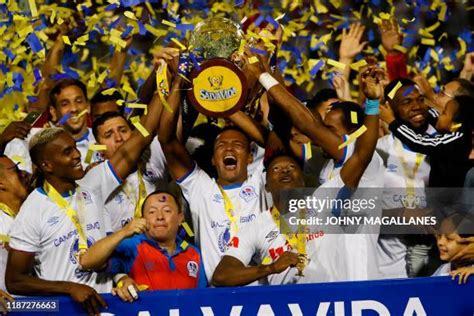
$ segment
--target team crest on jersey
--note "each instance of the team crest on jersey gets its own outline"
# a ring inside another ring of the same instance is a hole
[[[78,253],[79,255],[79,238],[76,238],[72,245],[71,246],[69,253],[69,257],[70,261],[74,264],[78,264],[79,262]],[[95,241],[92,237],[88,237],[87,240],[87,244],[88,248],[92,246],[92,245]]]
[[[225,230],[219,234],[218,239],[218,245],[219,249],[223,254],[226,250],[230,239],[230,228],[228,225]]]
[[[214,194],[213,199],[214,202],[221,203],[219,202],[223,201],[223,196],[219,194]]]
[[[388,164],[387,168],[388,170],[388,172],[396,172],[398,167],[397,165],[393,164]]]
[[[239,195],[244,201],[249,202],[252,200],[257,198],[257,195],[253,186],[246,186],[242,188]]]
[[[279,232],[277,231],[272,231],[268,233],[265,237],[265,240],[266,238],[267,242],[269,242],[273,241],[279,234]]]
[[[50,218],[49,218],[47,222],[50,226],[52,226],[58,223],[59,222],[59,218],[58,216],[54,216]]]
[[[81,194],[83,199],[86,205],[87,204],[91,204],[92,202],[92,198],[89,192],[85,191],[81,191]]]
[[[122,204],[124,200],[123,194],[122,193],[118,193],[114,198],[114,199],[117,204]]]
[[[194,261],[190,261],[187,263],[187,267],[189,276],[194,277],[196,278],[198,275],[199,268],[198,264]]]
[[[230,242],[229,241],[228,247],[232,247],[237,248],[239,247],[239,238],[236,236],[234,236]]]

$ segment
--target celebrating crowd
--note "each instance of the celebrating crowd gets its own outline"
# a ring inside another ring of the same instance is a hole
[[[413,73],[397,19],[389,16],[378,20],[378,29],[370,30],[358,20],[341,30],[338,61],[328,58],[325,65],[334,65],[328,77],[315,79],[316,93],[303,100],[298,80],[288,80],[288,72],[282,71],[280,50],[287,44],[288,30],[280,18],[261,20],[262,13],[255,13],[242,21],[243,44],[227,58],[242,68],[249,93],[242,109],[224,118],[207,117],[191,108],[187,92],[194,83],[186,69],[188,64],[199,67],[185,38],[171,41],[153,52],[146,78],[138,80],[140,86],[132,91],[126,77],[128,52],[134,47],[133,31],[121,25],[121,49],[114,50],[107,76],[93,82],[58,72],[67,50],[75,49],[65,40],[81,22],[80,14],[61,24],[45,56],[35,98],[24,109],[23,119],[9,119],[0,137],[0,300],[3,304],[15,295],[68,295],[92,315],[106,305],[100,293],[112,293],[131,303],[138,298],[139,291],[212,287],[274,285],[402,278],[433,275],[449,275],[464,284],[474,272],[474,224],[469,189],[474,187],[473,151],[474,101],[474,53],[465,52],[456,58],[463,63],[455,78],[445,81],[440,77],[434,82],[422,70]],[[380,212],[398,209],[405,218],[429,211],[407,207],[406,196],[425,196],[426,189],[465,188],[462,212],[448,196],[447,212],[434,230],[413,234],[396,234],[384,232],[333,234],[319,231],[290,233],[284,228],[288,205],[281,193],[301,188],[312,188],[312,197],[349,199],[362,189],[379,188],[384,192]],[[369,43],[364,40],[367,32],[378,32],[385,56],[378,57],[367,52]],[[313,78],[321,64],[311,63],[299,69]],[[136,6],[148,10],[153,9],[138,1]],[[100,52],[93,52],[91,58],[95,64]],[[10,55],[4,64],[14,67]],[[163,89],[160,73],[167,80]]]

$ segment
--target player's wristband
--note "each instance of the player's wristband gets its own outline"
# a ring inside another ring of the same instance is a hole
[[[279,83],[276,79],[271,76],[268,72],[263,72],[259,77],[259,81],[262,86],[268,91],[269,90],[276,85],[280,84]]]
[[[367,99],[365,103],[365,114],[368,115],[378,115],[379,113],[379,105],[380,103],[378,99],[370,100],[372,99]]]
[[[121,283],[120,281],[122,278],[127,276],[127,274],[121,273],[114,275],[113,280],[115,284],[119,287],[122,287],[118,284]],[[123,283],[122,284],[123,286]]]

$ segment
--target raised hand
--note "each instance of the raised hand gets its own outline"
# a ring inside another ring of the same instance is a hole
[[[362,91],[368,99],[380,99],[383,95],[384,85],[386,82],[386,76],[383,70],[375,66],[367,68],[361,75],[361,83]]]
[[[355,56],[361,52],[368,43],[367,41],[360,43],[365,30],[365,26],[360,23],[355,23],[350,26],[349,30],[345,29],[343,30],[342,35],[341,44],[339,48],[339,55],[341,59],[352,60]]]
[[[4,148],[9,142],[15,138],[24,139],[27,137],[31,127],[28,123],[21,121],[13,121],[8,125],[0,136],[0,148]]]
[[[386,51],[390,52],[394,51],[394,47],[397,45],[401,45],[403,39],[402,35],[399,31],[399,26],[395,18],[388,20],[384,18],[379,26],[379,30],[381,35],[382,44]]]
[[[121,300],[128,302],[132,302],[137,299],[138,299],[138,297],[131,294],[136,294],[134,293],[130,293],[129,287],[133,287],[136,293],[138,293],[138,285],[131,277],[127,276],[123,278],[119,281],[120,287],[113,288],[112,291],[112,295],[117,296],[119,296]]]
[[[146,230],[147,224],[146,220],[143,218],[135,218],[124,227],[122,229],[126,237],[129,237],[135,234],[139,234],[144,232]]]

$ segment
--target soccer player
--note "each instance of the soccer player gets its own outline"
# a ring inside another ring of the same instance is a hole
[[[124,286],[119,286],[117,290],[120,297],[129,300],[124,292],[128,290],[128,286],[132,284],[138,292],[138,285],[146,285],[148,290],[161,290],[206,287],[207,283],[199,250],[193,246],[183,242],[178,235],[179,226],[184,219],[182,210],[176,197],[167,191],[156,191],[147,196],[142,209],[144,219],[136,219],[119,231],[94,244],[81,258],[81,265],[86,269],[101,269],[110,257],[107,270],[113,274],[124,273],[129,275],[120,280]]]
[[[179,94],[176,94],[169,102],[174,112],[163,111],[162,119],[158,135],[168,164],[169,171],[181,188],[184,196],[189,204],[197,243],[203,254],[206,276],[210,279],[218,262],[225,251],[228,243],[237,232],[253,220],[260,209],[260,199],[263,182],[261,171],[250,175],[247,172],[247,166],[253,160],[250,152],[249,141],[246,135],[238,129],[232,128],[224,129],[217,137],[215,141],[212,162],[217,171],[217,179],[212,178],[200,168],[191,158],[184,145],[176,140],[177,110],[180,103]]]
[[[113,232],[117,231],[127,224],[132,218],[141,216],[141,208],[143,201],[148,194],[159,188],[164,189],[167,185],[166,161],[161,146],[155,136],[149,147],[142,156],[136,171],[130,174],[121,186],[112,193],[107,199],[105,207],[105,211],[111,223],[111,228]],[[107,145],[107,150],[100,152],[104,159],[109,159],[114,155],[118,148],[124,144],[131,136],[133,131],[133,125],[128,121],[118,112],[106,112],[95,119],[93,126],[93,132],[98,144]],[[152,99],[152,102],[158,102],[157,96]]]
[[[21,207],[20,212],[12,226],[9,257],[7,266],[6,283],[8,290],[15,294],[28,295],[33,294],[37,295],[64,294],[69,295],[76,301],[83,304],[88,313],[98,313],[100,305],[104,306],[104,302],[96,292],[110,292],[112,283],[106,274],[81,270],[79,263],[79,256],[96,241],[104,237],[109,230],[105,225],[103,208],[107,197],[117,188],[133,169],[144,147],[151,142],[152,136],[143,137],[138,130],[122,145],[110,159],[96,166],[85,174],[80,161],[80,153],[76,147],[76,143],[70,134],[59,128],[50,128],[37,133],[31,141],[30,152],[32,159],[44,178],[44,185],[33,191]],[[141,124],[153,135],[159,122],[160,104],[155,104],[148,109],[148,115],[142,118]],[[34,268],[36,276],[30,275]]]
[[[304,270],[304,276],[298,276],[295,268],[298,264],[299,257],[293,251],[299,246],[286,235],[280,233],[280,227],[274,219],[281,217],[280,210],[284,213],[286,207],[279,194],[284,190],[304,187],[304,181],[302,171],[296,160],[290,156],[283,155],[275,157],[268,163],[266,189],[271,192],[274,205],[268,211],[257,215],[257,219],[240,231],[230,242],[230,247],[217,267],[212,279],[212,283],[217,286],[231,286],[244,285],[268,276],[268,283],[273,284],[324,282],[352,279],[350,264],[365,270],[367,267],[359,266],[359,262],[349,262],[350,256],[345,255],[345,238],[333,235],[316,236],[309,234],[305,237],[305,252],[309,260],[308,265]],[[340,188],[338,194],[347,187],[354,191],[357,187],[364,171],[372,157],[377,137],[378,127],[378,117],[369,111],[364,122],[368,129],[366,133],[357,140],[354,152],[342,167],[340,174],[327,182],[312,195],[317,196],[325,189],[333,187]],[[259,266],[248,266],[253,258],[258,260]],[[372,97],[377,97],[372,91],[367,94]],[[269,260],[271,264],[262,264],[265,259]],[[360,248],[355,247],[349,251],[358,251]]]
[[[340,146],[346,139],[341,137],[342,133],[352,132],[347,128],[352,127],[355,115],[358,122],[362,122],[355,107],[353,113],[344,112],[344,108],[338,109],[333,105],[331,111],[327,113],[323,124],[319,116],[314,116],[293,96],[277,81],[269,73],[265,62],[262,62],[262,57],[258,56],[259,62],[251,63],[249,61],[253,54],[247,49],[246,56],[249,71],[256,77],[274,101],[274,104],[281,108],[290,118],[294,125],[298,128],[315,143],[320,145],[335,161],[334,166],[323,184],[330,182],[327,187],[340,188],[344,187],[353,188],[361,187],[372,188],[380,188],[383,183],[380,178],[383,166],[381,158],[368,146],[365,150],[371,153],[362,168],[350,169],[354,173],[352,177],[341,180],[345,175],[340,173],[345,169],[340,168],[349,162],[349,158],[356,153],[353,142],[345,146]],[[359,234],[346,238],[347,249],[351,248],[352,262],[357,262],[348,273],[349,279],[365,279],[377,276],[376,265],[374,255],[376,244],[375,238],[378,234]],[[367,69],[361,79],[364,95],[370,100],[366,102],[365,113],[372,118],[379,114],[379,100],[383,95],[383,91],[381,70],[372,66]],[[360,154],[352,160],[351,164],[357,162]],[[364,231],[371,228],[367,227],[360,227]],[[377,215],[379,210],[375,210],[373,215]]]
[[[424,201],[424,189],[428,184],[430,165],[426,155],[412,151],[401,139],[391,133],[378,140],[377,151],[383,159],[386,168],[383,174],[384,184],[384,195],[382,207],[384,210],[405,207],[404,203],[408,195],[418,196]],[[430,248],[426,241],[420,240],[412,240],[410,247],[407,240],[399,236],[381,235],[379,239],[377,248],[382,278],[406,278],[409,274],[413,276],[422,268],[419,263],[424,262]],[[424,97],[420,93],[415,83],[408,79],[399,79],[392,82],[386,87],[387,95],[399,81],[402,85],[392,98],[387,98],[390,105],[397,118],[405,124],[414,128],[421,133],[430,134],[436,134],[436,129],[427,120],[429,110],[424,101]],[[417,249],[418,256],[413,257],[408,254],[409,249]],[[408,258],[411,264],[406,264]]]
[[[86,87],[81,81],[73,79],[60,79],[52,88],[49,93],[50,104],[49,111],[51,115],[52,121],[58,125],[62,125],[67,132],[73,137],[81,154],[83,167],[86,167],[85,159],[89,145],[95,142],[93,135],[87,125],[87,113],[90,109],[89,103],[87,99],[87,91]],[[22,163],[19,168],[32,173],[32,165],[31,158],[28,151],[28,143],[33,135],[39,132],[43,128],[33,128],[25,141],[20,139],[15,139],[8,144],[5,149],[5,154],[11,158],[18,156],[22,158]]]
[[[1,156],[0,159],[0,290],[6,290],[5,283],[5,269],[7,264],[8,250],[9,246],[8,245],[9,233],[13,222],[19,211],[21,205],[26,198],[29,192],[29,177],[25,172],[20,170],[17,165],[6,156]]]

